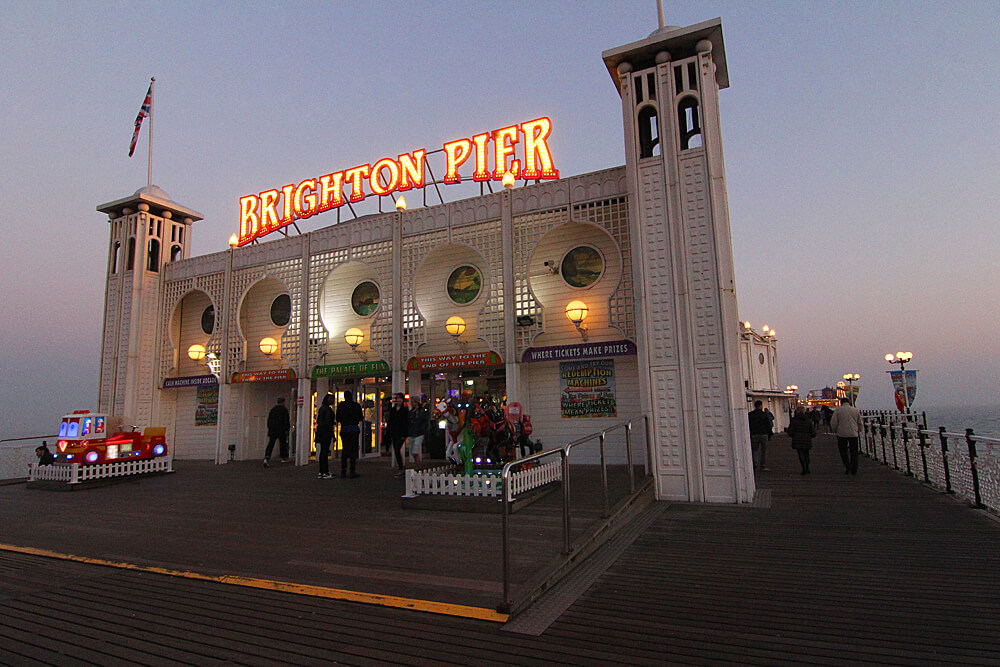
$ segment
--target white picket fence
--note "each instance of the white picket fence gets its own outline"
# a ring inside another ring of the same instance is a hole
[[[77,463],[40,466],[36,464],[30,464],[30,470],[29,481],[44,481],[63,482],[69,484],[75,484],[92,480],[158,472],[172,472],[172,457],[168,456],[147,460],[125,461],[92,465],[82,465]]]
[[[490,471],[471,475],[455,474],[451,465],[417,471],[412,469],[406,471],[406,493],[404,497],[412,498],[418,495],[443,495],[485,497],[500,497],[502,490],[501,471]],[[511,487],[516,495],[562,479],[562,465],[557,461],[514,472],[511,476]]]

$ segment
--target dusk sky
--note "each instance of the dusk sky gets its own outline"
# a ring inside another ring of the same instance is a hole
[[[107,217],[94,208],[146,186],[148,146],[145,124],[134,158],[127,157],[134,121],[152,75],[156,77],[152,180],[178,202],[206,216],[194,226],[193,255],[223,250],[238,225],[238,197],[345,168],[547,115],[554,122],[549,144],[562,177],[624,164],[621,103],[601,56],[602,51],[644,38],[657,27],[655,0],[607,1],[379,2],[3,2],[0,30],[0,155],[3,159],[0,187],[0,277],[6,287],[0,334],[0,438],[53,433],[59,416],[75,409],[95,409],[109,230]],[[667,23],[684,26],[721,16],[731,85],[721,93],[721,113],[740,318],[777,330],[781,386],[796,383],[802,392],[835,384],[846,371],[861,374],[860,407],[889,407],[893,399],[884,354],[911,350],[919,375],[916,407],[996,404],[1000,342],[1000,63],[1000,2],[664,2]],[[335,211],[299,223],[303,233],[336,223]]]

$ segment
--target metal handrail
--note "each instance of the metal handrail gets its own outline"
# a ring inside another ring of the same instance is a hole
[[[53,439],[58,438],[58,435],[39,435],[37,436],[20,437],[16,438],[0,439],[0,444],[28,440]]]
[[[610,508],[605,447],[605,441],[607,433],[620,429],[625,429],[630,494],[635,493],[635,486],[631,440],[632,422],[622,422],[606,429],[573,441],[560,448],[543,451],[505,464],[501,475],[502,491],[502,534],[503,602],[506,606],[511,604],[510,587],[509,519],[511,504],[514,499],[510,482],[513,470],[532,462],[556,455],[560,456],[562,467],[563,505],[563,546],[562,553],[569,554],[572,550],[570,543],[570,493],[569,460],[570,452],[575,447],[599,438],[604,517],[610,516]]]
[[[961,432],[948,431],[943,425],[934,430],[927,427],[926,415],[899,415],[884,413],[864,414],[865,436],[865,454],[879,461],[876,439],[882,444],[881,462],[889,466],[885,440],[890,442],[893,469],[899,469],[896,446],[898,440],[904,451],[907,475],[912,475],[910,459],[911,442],[916,441],[922,467],[924,483],[943,488],[947,494],[955,494],[972,502],[974,507],[1000,512],[1000,497],[996,482],[1000,470],[997,463],[998,452],[991,446],[1000,445],[1000,437],[977,435],[970,427]],[[949,447],[949,443],[964,443],[968,454],[960,454]],[[986,445],[985,455],[979,451],[978,445]],[[932,447],[936,441],[940,447]],[[954,464],[959,464],[953,472]]]

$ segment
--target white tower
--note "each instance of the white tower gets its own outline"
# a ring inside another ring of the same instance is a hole
[[[748,433],[746,400],[740,373],[738,318],[717,93],[729,85],[720,19],[715,19],[684,28],[670,26],[657,30],[646,39],[603,52],[603,57],[622,97],[632,236],[636,245],[632,263],[638,291],[638,332],[643,410],[651,416],[652,454],[658,497],[703,502],[750,502],[755,491]]]
[[[173,202],[163,190],[154,185],[142,188],[130,196],[98,206],[97,211],[108,214],[110,225],[109,255],[106,282],[105,315],[103,327],[98,410],[123,417],[125,423],[145,427],[151,425],[156,387],[160,342],[159,330],[160,282],[164,264],[188,257],[193,223],[204,218],[199,213]]]

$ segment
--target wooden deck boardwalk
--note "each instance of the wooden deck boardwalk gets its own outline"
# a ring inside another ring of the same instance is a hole
[[[199,665],[456,664],[688,665],[1000,664],[1000,524],[997,519],[865,458],[857,477],[845,476],[832,437],[820,437],[813,452],[813,475],[801,476],[785,438],[771,442],[767,471],[757,479],[766,505],[753,508],[671,503],[587,585],[539,635],[505,631],[501,623],[237,586],[0,551],[0,664],[7,665]],[[277,475],[249,488],[238,466],[210,470],[215,483],[197,482],[195,473],[84,493],[47,494],[17,485],[0,488],[0,542],[114,559],[128,557],[165,566],[189,565],[210,573],[237,571],[265,577],[319,578],[330,585],[358,583],[360,589],[462,603],[495,598],[495,570],[480,561],[497,543],[455,549],[472,526],[461,514],[419,511],[407,519],[352,498],[348,479],[284,488]],[[143,499],[146,487],[159,489],[169,511],[184,518],[154,534],[107,509]],[[329,516],[348,507],[366,517],[374,537],[353,539],[347,525]],[[442,537],[438,552],[408,549],[417,534]],[[370,483],[398,500],[398,489],[373,468]],[[298,524],[302,535],[286,546],[279,543],[288,537],[272,521]],[[550,536],[522,535],[525,559]],[[156,555],[142,548],[161,539],[180,542]],[[294,481],[304,471],[284,467],[269,471]],[[237,517],[226,514],[235,495],[245,508]],[[473,522],[492,530],[494,517],[478,514]],[[322,538],[336,526],[337,549]],[[165,494],[166,484],[184,488],[184,494]],[[63,514],[53,514],[53,495],[62,503]]]

